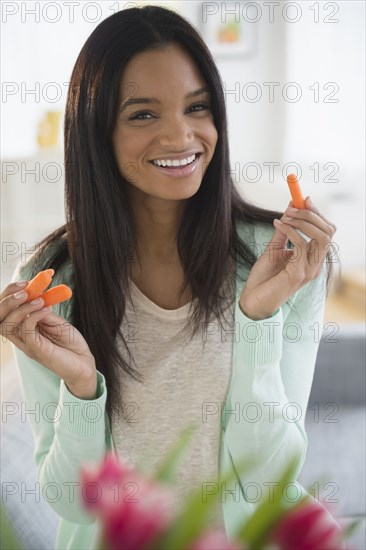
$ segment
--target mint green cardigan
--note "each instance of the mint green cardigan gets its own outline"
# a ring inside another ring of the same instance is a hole
[[[237,474],[236,482],[219,487],[227,536],[233,536],[237,525],[244,522],[252,514],[261,498],[269,498],[270,491],[290,457],[296,454],[299,458],[296,478],[299,474],[305,459],[307,444],[304,423],[322,327],[326,294],[326,265],[324,261],[321,275],[301,288],[269,318],[257,321],[248,318],[239,307],[239,298],[249,272],[245,269],[237,269],[235,316],[235,337],[233,341],[233,368],[225,410],[226,414],[222,414],[219,465],[220,475],[235,468],[243,457],[251,455],[255,458],[254,465],[245,477]],[[79,474],[81,463],[100,463],[107,449],[115,449],[105,408],[107,393],[104,376],[98,371],[98,384],[96,400],[80,400],[69,392],[63,380],[13,346],[19,372],[22,392],[27,410],[39,408],[41,412],[39,416],[28,414],[35,443],[34,457],[39,482],[49,504],[60,517],[55,549],[88,549],[96,547],[100,531],[100,525],[82,509],[79,491]],[[259,258],[274,232],[272,225],[261,223],[252,225],[241,223],[236,227],[240,236]],[[52,285],[63,283],[69,284],[72,264],[69,259],[55,274]],[[29,280],[29,263],[25,265],[18,264],[12,280]],[[70,302],[55,306],[55,312],[67,319],[70,314]],[[100,410],[93,423],[87,420]]]

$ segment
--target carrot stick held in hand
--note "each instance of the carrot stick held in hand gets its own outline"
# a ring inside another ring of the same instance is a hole
[[[52,306],[69,299],[72,295],[72,291],[68,286],[64,284],[60,284],[48,290],[41,294],[41,298],[43,298],[45,306]]]
[[[50,284],[52,280],[54,273],[54,269],[48,269],[39,272],[28,284],[25,289],[28,294],[27,302],[35,299],[39,297],[43,292]]]
[[[58,285],[47,290],[45,289],[51,284],[54,273],[54,269],[47,269],[38,273],[28,284],[25,290],[28,294],[27,303],[39,297],[40,297],[45,301],[44,306],[52,306],[69,299],[72,295],[72,291],[67,285],[63,284]]]
[[[287,181],[292,198],[294,207],[300,209],[305,209],[306,207],[305,201],[302,195],[301,189],[298,182],[297,177],[295,174],[289,174],[287,177]]]
[[[96,399],[97,379],[96,362],[87,343],[80,332],[64,318],[51,311],[51,306],[65,299],[70,295],[71,289],[64,288],[68,285],[60,285],[61,291],[55,286],[43,294],[49,297],[43,300],[29,300],[28,294],[26,290],[31,281],[22,281],[10,283],[0,295],[0,334],[14,344],[18,349],[63,380],[71,393],[79,399]],[[37,290],[38,298],[43,296],[41,288],[45,286],[45,278]],[[37,274],[37,281],[42,280],[42,275]],[[34,290],[34,283],[30,288]],[[72,338],[69,337],[72,329]]]

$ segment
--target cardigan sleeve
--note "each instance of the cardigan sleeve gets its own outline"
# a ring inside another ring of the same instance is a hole
[[[233,375],[222,423],[224,454],[235,467],[244,457],[251,457],[254,461],[243,477],[239,474],[240,487],[244,495],[246,482],[256,483],[260,497],[268,498],[270,484],[277,482],[288,461],[294,456],[298,457],[296,478],[300,472],[306,456],[307,440],[304,424],[306,410],[309,398],[319,343],[317,330],[321,335],[326,295],[326,266],[324,262],[321,274],[299,290],[269,318],[256,321],[247,317],[239,306],[239,290],[237,296],[235,309],[236,337],[233,352]]]
[[[42,496],[59,516],[73,523],[84,524],[94,523],[94,519],[84,511],[81,496],[82,492],[79,478],[81,465],[99,463],[103,458],[108,447],[107,428],[107,417],[105,409],[107,394],[104,376],[97,371],[97,394],[94,400],[79,399],[70,392],[62,379],[28,356],[12,344],[19,375],[23,401],[21,407],[24,421],[29,422],[34,438],[34,459]],[[14,273],[12,281],[29,280],[30,272],[27,268],[19,269],[19,265]],[[57,271],[51,285],[69,281]],[[59,316],[60,306],[55,306],[56,312]]]

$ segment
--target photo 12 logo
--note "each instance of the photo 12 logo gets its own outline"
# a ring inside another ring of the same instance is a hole
[[[12,1],[1,2],[1,20],[3,24],[12,21],[24,23],[46,23],[54,25],[60,22],[74,23],[85,22],[91,25],[96,25],[105,18],[124,9],[138,7],[138,3],[134,2],[110,2],[102,1],[98,2],[72,1],[58,2],[60,1],[46,2],[36,2],[24,1],[20,2]]]
[[[257,1],[235,1],[219,2],[203,2],[201,14],[202,23],[207,23],[210,18],[217,18],[221,23],[225,23],[231,20],[239,23],[244,21],[248,23],[257,23],[260,21],[265,21],[271,23],[281,20],[286,23],[292,24],[297,23],[306,18],[314,23],[325,23],[330,24],[339,23],[339,17],[340,7],[338,2],[301,2]]]

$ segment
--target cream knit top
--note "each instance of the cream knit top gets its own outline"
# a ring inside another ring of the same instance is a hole
[[[134,380],[123,371],[122,380],[123,400],[127,417],[126,421],[119,420],[113,423],[112,432],[117,449],[122,459],[134,466],[140,464],[152,472],[179,437],[184,428],[191,424],[197,425],[197,429],[180,461],[176,480],[172,487],[177,512],[184,497],[193,489],[201,486],[203,497],[219,490],[218,476],[221,410],[226,400],[232,369],[233,305],[225,310],[225,317],[229,323],[224,322],[222,328],[215,317],[211,317],[209,324],[204,324],[193,339],[178,334],[185,324],[192,302],[174,310],[163,309],[146,297],[131,280],[131,290],[132,302],[127,298],[123,335],[136,362],[137,369],[143,376],[143,383]],[[212,526],[225,530],[220,502],[212,516]],[[124,359],[128,361],[128,352],[123,350]]]

